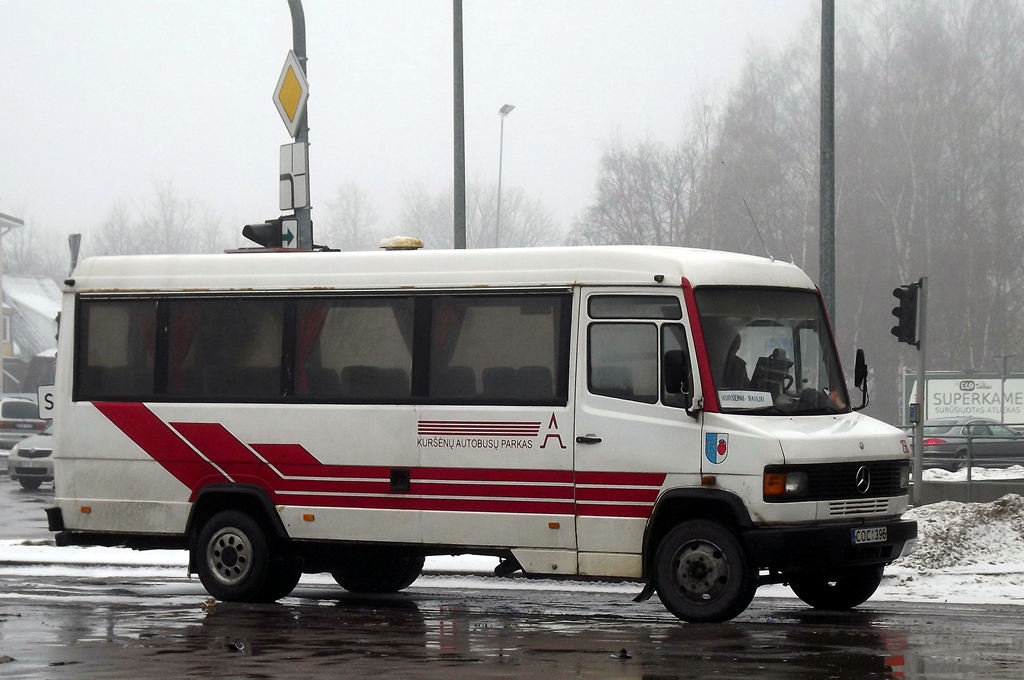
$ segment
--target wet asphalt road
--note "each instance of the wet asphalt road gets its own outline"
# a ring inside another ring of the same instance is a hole
[[[425,576],[404,594],[382,597],[353,596],[322,580],[304,580],[292,596],[275,605],[203,605],[206,595],[199,583],[178,573],[105,570],[103,574],[66,568],[0,566],[0,656],[12,659],[0,664],[2,678],[306,678],[310,677],[465,678],[787,678],[1024,678],[1024,611],[1019,607],[913,604],[872,601],[851,613],[820,614],[791,599],[757,598],[745,614],[728,624],[698,626],[679,623],[656,600],[634,605],[622,592],[570,592],[554,582]],[[5,478],[0,481],[0,538],[46,538],[45,519],[35,519],[52,497],[52,488],[27,493]]]

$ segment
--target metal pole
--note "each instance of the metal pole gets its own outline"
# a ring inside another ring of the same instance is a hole
[[[499,150],[499,171],[497,193],[497,206],[495,236],[495,247],[500,247],[500,227],[501,205],[502,174],[503,158],[503,133],[504,121],[507,115],[515,108],[514,105],[504,104],[499,111],[501,118],[501,128]]]
[[[994,357],[1000,372],[1001,383],[1000,396],[1000,422],[1005,425],[1005,384],[1008,374],[1016,355],[999,355]]]
[[[300,0],[288,0],[292,20],[293,42],[293,51],[303,71],[308,79],[304,11]],[[309,250],[313,248],[313,241],[311,211],[311,207],[295,208],[295,217],[297,221],[297,245],[299,249]],[[308,103],[303,112],[295,140],[308,146]],[[307,156],[306,165],[306,175],[307,187],[309,180],[309,162]]]
[[[834,0],[822,0],[821,51],[821,79],[820,150],[820,197],[819,278],[823,298],[834,329],[836,325],[835,292],[835,184],[834,179],[835,165],[834,128]]]
[[[919,280],[917,332],[919,343],[918,347],[917,378],[917,397],[918,409],[914,440],[914,504],[918,505],[921,498],[923,478],[923,432],[927,411],[926,340],[927,278],[922,276]]]
[[[501,126],[499,150],[499,172],[497,190],[497,207],[495,233],[495,247],[500,248],[500,227],[501,205],[502,168],[503,162],[503,131],[505,116],[503,113],[501,116]]]
[[[463,45],[462,0],[453,0],[453,43],[454,121],[454,248],[463,249],[467,248],[465,155],[465,123],[464,100]]]

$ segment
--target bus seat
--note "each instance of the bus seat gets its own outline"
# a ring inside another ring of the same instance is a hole
[[[362,365],[351,365],[343,368],[341,372],[341,384],[343,396],[351,398],[364,398],[377,396],[379,389],[380,375],[381,371],[378,367]]]
[[[516,392],[516,373],[514,368],[502,366],[503,367],[490,367],[483,369],[482,374],[483,390],[484,396],[492,398],[511,398],[515,396]]]
[[[516,396],[522,399],[551,399],[554,395],[552,373],[546,366],[534,365],[519,367],[516,372]]]
[[[469,366],[458,365],[445,367],[437,373],[431,386],[431,397],[471,397],[476,396],[476,380],[474,370]]]
[[[387,369],[380,369],[380,375],[375,396],[388,399],[397,398],[408,398],[411,393],[410,383],[408,373],[404,370],[400,368],[391,368]]]
[[[321,396],[341,396],[343,392],[341,380],[336,370],[324,368],[307,371],[308,387],[306,394]]]

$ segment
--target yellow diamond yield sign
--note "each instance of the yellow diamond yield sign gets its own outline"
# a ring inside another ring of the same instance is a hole
[[[303,70],[296,56],[293,51],[289,51],[280,77],[274,93],[274,102],[289,133],[293,138],[297,136],[301,124],[308,95],[308,84]]]

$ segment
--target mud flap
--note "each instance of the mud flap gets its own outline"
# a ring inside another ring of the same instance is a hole
[[[655,591],[653,580],[648,580],[642,590],[632,601],[637,603],[646,601],[651,598]]]

